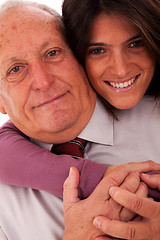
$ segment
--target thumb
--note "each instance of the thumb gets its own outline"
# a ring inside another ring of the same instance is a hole
[[[70,169],[69,175],[65,181],[63,187],[63,198],[64,212],[68,210],[70,208],[76,203],[80,201],[80,199],[78,197],[78,191],[79,177],[79,173],[77,169],[78,168],[72,167]]]

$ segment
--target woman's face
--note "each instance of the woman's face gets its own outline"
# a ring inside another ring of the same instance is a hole
[[[101,14],[95,18],[91,27],[90,38],[86,55],[85,62],[86,70],[91,83],[97,92],[105,98],[110,104],[119,109],[127,109],[133,107],[138,103],[145,93],[152,79],[155,68],[155,61],[154,59],[147,49],[143,40],[141,32],[137,28],[136,26],[125,17],[120,15],[109,15]]]

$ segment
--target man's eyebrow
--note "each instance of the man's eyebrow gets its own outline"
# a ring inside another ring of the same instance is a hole
[[[4,64],[9,63],[9,64],[13,62],[19,61],[20,59],[16,57],[10,57],[12,58],[7,58],[1,62],[3,63],[1,64]]]
[[[16,57],[12,57],[8,59],[11,61],[17,61],[19,59]]]
[[[44,48],[48,46],[50,42],[48,41],[44,42],[41,46],[41,48]]]

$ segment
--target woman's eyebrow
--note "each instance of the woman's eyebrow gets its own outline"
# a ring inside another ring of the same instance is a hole
[[[88,47],[97,46],[111,46],[111,45],[106,43],[100,42],[90,42],[89,44],[88,42]],[[137,39],[143,37],[139,34],[136,35],[124,41],[122,44],[124,44]]]
[[[128,43],[129,42],[137,39],[143,37],[139,34],[136,35],[126,40],[124,43]]]
[[[92,42],[87,45],[89,46],[108,46],[108,44],[99,42]]]

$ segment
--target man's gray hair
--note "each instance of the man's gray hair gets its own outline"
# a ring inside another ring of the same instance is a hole
[[[44,4],[41,4],[37,2],[24,0],[7,0],[2,4],[0,6],[0,14],[8,9],[15,7],[27,6],[31,6],[36,7],[45,11],[49,13],[54,16],[57,21],[59,29],[64,35],[65,31],[64,24],[63,25],[62,17],[57,11],[50,7]]]

